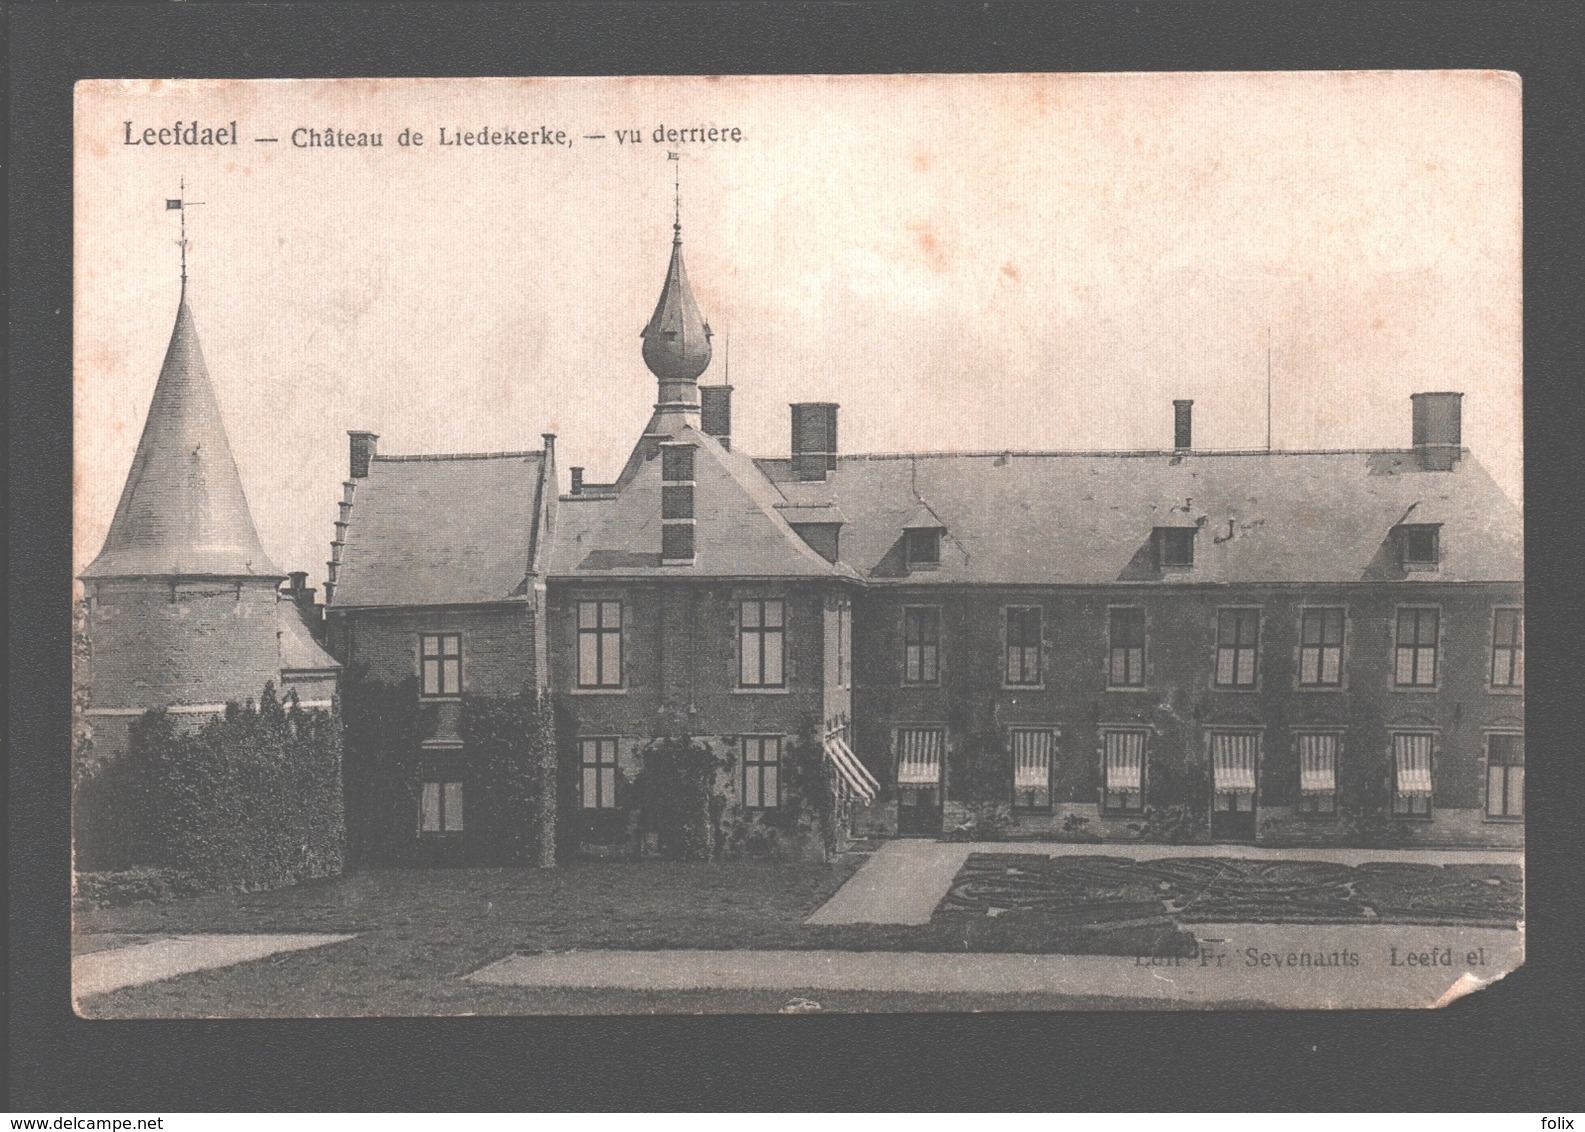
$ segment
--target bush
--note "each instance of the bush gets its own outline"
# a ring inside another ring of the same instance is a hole
[[[402,860],[411,850],[416,837],[417,790],[416,761],[420,741],[433,727],[433,709],[419,705],[417,676],[390,684],[370,678],[365,664],[344,672],[342,698],[345,726],[345,786],[349,860],[362,863]]]
[[[469,808],[469,828],[477,855],[495,864],[554,864],[556,736],[552,700],[529,688],[519,695],[505,698],[466,697],[462,713],[462,731],[471,779],[476,785],[473,803]]]
[[[84,903],[95,906],[118,906],[192,896],[201,893],[205,887],[199,878],[190,873],[157,867],[142,866],[123,870],[80,873],[76,875],[77,896]]]
[[[1206,818],[1199,808],[1181,804],[1174,804],[1163,807],[1146,807],[1143,823],[1132,823],[1127,827],[1143,841],[1178,844],[1187,843],[1199,840],[1206,831]]]
[[[731,764],[715,754],[708,744],[693,737],[684,718],[664,718],[657,736],[641,751],[642,767],[633,784],[639,813],[639,832],[656,834],[660,853],[671,860],[709,860],[714,853],[716,824],[724,804],[715,791],[718,770]]]
[[[77,866],[87,872],[145,866],[188,875],[201,887],[268,887],[341,872],[345,835],[341,782],[342,730],[338,712],[303,711],[292,692],[283,706],[267,683],[257,706],[228,704],[223,717],[210,719],[195,731],[181,730],[163,709],[152,709],[132,724],[128,753],[114,761],[84,764],[77,778]]]

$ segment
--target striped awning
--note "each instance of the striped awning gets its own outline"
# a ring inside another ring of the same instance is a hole
[[[897,781],[903,785],[940,785],[941,763],[944,733],[938,729],[899,729],[897,741],[898,750]]]
[[[1140,791],[1142,787],[1146,734],[1141,731],[1119,731],[1105,733],[1105,766],[1106,788],[1113,791]]]
[[[839,733],[833,733],[825,738],[823,745],[826,756],[836,769],[840,780],[847,789],[867,803],[875,798],[879,784],[853,752]]]
[[[1399,734],[1394,736],[1394,749],[1396,769],[1396,789],[1400,795],[1432,795],[1432,737],[1428,734]]]
[[[1019,789],[1044,788],[1050,785],[1052,733],[1046,730],[1016,729],[1011,732],[1011,743],[1014,767],[1014,786]]]
[[[1258,736],[1251,734],[1236,734],[1221,733],[1212,735],[1212,749],[1215,789],[1220,793],[1251,793],[1255,792],[1256,755]]]
[[[1336,791],[1336,762],[1337,736],[1329,734],[1308,734],[1299,736],[1300,774],[1300,790],[1306,794],[1330,794]]]

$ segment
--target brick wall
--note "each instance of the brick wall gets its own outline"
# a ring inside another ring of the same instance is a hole
[[[460,633],[462,637],[462,688],[465,693],[489,696],[513,695],[533,684],[536,676],[533,605],[526,602],[496,605],[383,610],[329,610],[329,650],[346,666],[368,664],[371,677],[389,684],[418,674],[419,637],[425,633]]]
[[[1388,774],[1391,727],[1421,727],[1436,733],[1433,819],[1416,835],[1429,841],[1512,844],[1520,825],[1482,821],[1485,787],[1485,737],[1488,729],[1522,729],[1522,696],[1488,687],[1493,606],[1519,604],[1523,591],[1516,585],[1440,585],[1428,582],[1411,586],[1249,587],[1222,589],[907,589],[866,591],[855,600],[855,748],[885,784],[892,782],[894,728],[910,724],[945,725],[951,747],[973,734],[1024,724],[1058,729],[1053,807],[1096,805],[1101,783],[1101,730],[1107,724],[1137,724],[1149,729],[1152,756],[1178,755],[1208,765],[1208,734],[1217,726],[1261,728],[1258,803],[1273,821],[1268,836],[1290,828],[1298,787],[1296,728],[1335,727],[1342,736],[1342,758],[1372,758]],[[1344,685],[1335,691],[1301,690],[1297,684],[1299,615],[1305,604],[1346,607]],[[1436,687],[1403,691],[1392,685],[1395,612],[1401,604],[1437,607],[1442,614]],[[1259,684],[1248,692],[1214,686],[1218,609],[1232,604],[1260,608]],[[1137,690],[1107,690],[1108,606],[1140,605],[1147,619],[1146,686]],[[903,608],[911,604],[940,606],[942,618],[941,673],[938,685],[911,688],[902,684]],[[1032,688],[1004,686],[1005,607],[1037,605],[1043,609],[1042,684]],[[1323,841],[1327,823],[1306,821],[1302,828]]]
[[[220,704],[258,698],[267,682],[280,683],[276,585],[273,579],[242,580],[108,581],[89,583],[88,627],[91,641],[92,718],[98,755],[111,757],[125,749],[126,717],[103,712],[141,710],[156,706]]]

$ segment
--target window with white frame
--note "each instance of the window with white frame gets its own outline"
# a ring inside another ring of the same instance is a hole
[[[1143,686],[1145,682],[1144,659],[1146,640],[1145,610],[1138,607],[1115,607],[1109,610],[1109,635],[1110,651],[1108,673],[1108,685],[1115,687]]]
[[[583,688],[616,688],[622,686],[622,629],[623,609],[621,600],[585,600],[578,603],[578,687]]]
[[[1429,817],[1431,813],[1433,786],[1433,750],[1434,736],[1430,733],[1396,733],[1392,736],[1394,768],[1393,813],[1403,816]]]
[[[1260,610],[1251,608],[1232,608],[1218,610],[1218,632],[1215,683],[1220,687],[1241,688],[1254,688],[1257,684],[1257,674]]]
[[[1299,684],[1303,687],[1340,687],[1342,682],[1342,660],[1346,610],[1342,608],[1306,608],[1301,611],[1299,666]]]
[[[1038,686],[1042,681],[1041,651],[1042,643],[1042,608],[1036,607],[1008,607],[1005,612],[1006,628],[1005,682],[1009,685]]]
[[[1108,812],[1124,813],[1141,812],[1143,808],[1146,766],[1147,731],[1130,729],[1126,730],[1108,730],[1103,733],[1104,766],[1103,807]]]
[[[740,602],[739,641],[739,687],[785,687],[784,658],[785,632],[785,603],[777,599],[750,599]]]
[[[1493,613],[1491,683],[1493,687],[1510,688],[1522,687],[1524,682],[1524,650],[1522,609],[1516,608],[1496,608]]]
[[[1487,735],[1487,784],[1486,815],[1491,818],[1522,818],[1524,813],[1524,736],[1516,733],[1495,733]]]
[[[461,695],[461,635],[456,633],[420,634],[420,695],[427,697],[447,697]]]
[[[897,731],[897,781],[900,786],[940,786],[943,752],[945,745],[945,732],[938,728],[904,728]]]
[[[419,833],[426,835],[436,835],[464,832],[463,807],[463,783],[456,781],[425,781],[421,784],[419,814]]]
[[[940,656],[941,614],[938,607],[904,607],[904,684],[933,684],[939,683],[940,675],[939,660]]]
[[[744,736],[740,739],[743,771],[743,805],[749,809],[774,809],[780,805],[780,778],[782,738],[778,736]]]
[[[1400,608],[1397,612],[1394,683],[1400,687],[1430,687],[1436,685],[1438,652],[1439,612],[1436,608]]]
[[[1047,728],[1019,728],[1011,729],[1009,740],[1013,765],[1014,791],[1014,804],[1017,808],[1029,810],[1049,810],[1051,803],[1051,782],[1053,762],[1054,732]]]
[[[1324,815],[1334,814],[1336,810],[1339,735],[1333,733],[1300,733],[1297,737],[1299,761],[1299,785],[1298,810],[1302,813]]]
[[[587,810],[608,810],[616,808],[616,782],[618,763],[618,740],[612,736],[580,739],[581,787],[581,808]]]

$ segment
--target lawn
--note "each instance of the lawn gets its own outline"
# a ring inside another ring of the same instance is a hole
[[[1139,923],[1153,910],[1177,923],[1377,923],[1514,927],[1523,917],[1523,880],[1519,866],[1372,862],[1353,866],[1317,861],[1179,857],[1137,860],[1099,855],[1056,857],[978,852],[968,858],[936,912],[935,920],[1034,919],[1054,924],[1074,920],[1100,926]]]
[[[1083,923],[1001,923],[990,917],[941,917],[921,926],[805,925],[805,921],[868,857],[851,853],[831,864],[747,860],[712,862],[573,862],[556,869],[378,869],[269,892],[212,894],[192,899],[82,911],[76,921],[80,951],[152,937],[195,933],[358,932],[352,941],[119,991],[88,1001],[83,1009],[92,1016],[269,1016],[620,1011],[640,1012],[744,1009],[776,1011],[788,997],[771,992],[713,997],[612,992],[591,996],[560,991],[481,987],[461,981],[463,976],[511,953],[553,950],[706,948],[1100,952],[1112,954],[1182,954],[1194,942],[1158,909],[1149,923],[1094,928]],[[866,1009],[959,1009],[949,996],[874,996]],[[1036,996],[1040,1002],[1008,1001],[1007,1009],[1071,1005],[1064,996]]]

